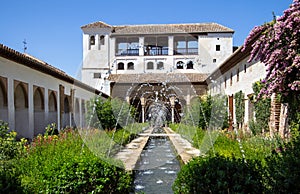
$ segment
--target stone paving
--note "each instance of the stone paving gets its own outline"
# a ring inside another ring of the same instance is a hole
[[[133,140],[128,144],[127,144],[123,150],[119,152],[115,155],[115,159],[118,159],[122,161],[124,165],[125,169],[125,170],[130,171],[134,170],[135,166],[138,161],[143,150],[147,143],[150,136],[153,136],[152,132],[154,128],[150,128],[142,132],[141,136]],[[170,128],[166,127],[164,129],[166,133],[167,134],[161,134],[161,136],[168,136],[174,147],[177,154],[180,158],[181,161],[185,164],[189,162],[193,157],[196,157],[200,155],[200,151],[192,146],[190,142],[183,138],[178,134],[173,131]],[[159,136],[159,134],[155,134],[155,136]]]

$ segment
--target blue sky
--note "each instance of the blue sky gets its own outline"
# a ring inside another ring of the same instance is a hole
[[[234,39],[234,45],[238,46],[242,45],[245,39],[253,27],[272,20],[272,11],[277,15],[282,15],[284,10],[288,8],[293,0],[216,0],[212,1],[200,0],[153,0],[149,1],[139,0],[109,0],[105,1],[101,0],[26,0],[9,0],[1,2],[0,21],[0,43],[12,48],[23,53],[23,40],[26,39],[28,49],[28,53],[54,66],[59,68],[75,78],[79,72],[82,60],[82,32],[80,26],[97,21],[103,21],[112,25],[135,24],[154,24],[187,23],[215,22],[231,28],[235,30]]]

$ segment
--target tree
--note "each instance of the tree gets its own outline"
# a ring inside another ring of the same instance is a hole
[[[266,77],[263,81],[266,85],[260,92],[260,96],[265,95],[270,96],[274,93],[283,93],[285,96],[299,94],[300,88],[300,70],[299,72],[300,64],[300,0],[294,0],[293,4],[291,5],[289,9],[285,10],[283,16],[276,18],[271,22],[254,28],[250,33],[246,40],[245,39],[244,49],[249,46],[252,46],[252,49],[249,61],[257,60],[263,62],[267,67],[267,72]],[[254,40],[255,42],[251,45]]]

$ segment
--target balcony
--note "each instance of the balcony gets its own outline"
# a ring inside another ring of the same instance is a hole
[[[139,49],[117,49],[116,56],[139,56]]]
[[[149,45],[145,47],[144,51],[144,55],[147,56],[151,56],[164,55],[168,55],[168,47],[156,46],[151,46]]]
[[[175,49],[173,54],[176,55],[198,55],[198,48],[177,48]]]

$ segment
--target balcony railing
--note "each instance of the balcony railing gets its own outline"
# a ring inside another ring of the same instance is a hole
[[[198,55],[198,48],[178,48],[174,50],[174,55]]]
[[[149,56],[153,55],[151,56],[162,55],[168,55],[168,48],[157,47],[153,47],[151,48],[146,48],[144,54],[145,56]]]
[[[116,53],[116,56],[138,56],[139,54],[139,49],[118,49]]]

